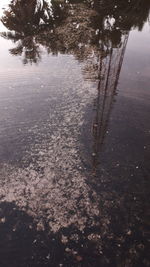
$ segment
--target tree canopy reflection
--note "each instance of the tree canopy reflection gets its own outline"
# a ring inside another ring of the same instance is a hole
[[[31,63],[38,63],[41,58],[41,46],[45,47],[48,53],[65,53],[72,54],[79,60],[85,61],[85,67],[83,73],[88,78],[98,78],[97,95],[95,101],[95,117],[93,125],[93,163],[95,174],[97,165],[99,148],[105,135],[112,102],[117,84],[129,33],[132,27],[136,27],[141,30],[147,18],[150,5],[147,1],[108,1],[96,1],[92,2],[76,1],[52,1],[50,6],[47,1],[17,1],[11,1],[10,6],[2,18],[4,25],[8,28],[8,32],[2,33],[3,37],[14,42],[15,47],[10,50],[11,54],[22,56],[24,64]],[[89,190],[91,188],[98,188],[97,179],[90,179],[90,186],[86,188],[86,183],[78,171],[73,173],[74,177],[73,183],[70,178],[73,168],[77,164],[76,160],[71,164],[66,165],[62,172],[63,161],[56,161],[58,151],[60,151],[59,159],[65,157],[65,150],[62,142],[54,154],[53,152],[57,145],[57,133],[51,148],[50,164],[43,174],[47,177],[44,191],[39,181],[42,177],[34,172],[32,177],[30,170],[25,170],[21,173],[13,172],[10,178],[6,171],[6,179],[2,179],[2,191],[1,195],[5,194],[9,196],[9,192],[14,192],[15,200],[22,207],[27,206],[33,217],[38,215],[41,219],[41,213],[47,216],[50,224],[47,226],[60,229],[55,237],[56,250],[55,254],[57,261],[57,244],[63,249],[70,246],[69,261],[73,253],[73,248],[77,247],[77,256],[73,256],[73,263],[79,253],[88,265],[97,266],[98,259],[100,266],[108,266],[108,262],[112,266],[116,266],[116,261],[121,267],[124,261],[127,266],[133,266],[136,261],[134,250],[140,245],[140,241],[143,237],[142,226],[135,217],[140,213],[143,221],[143,205],[139,206],[126,199],[133,199],[131,189],[128,196],[126,185],[124,195],[118,193],[115,187],[111,187],[110,181],[100,184],[100,192]],[[47,231],[43,234],[37,233],[35,224],[32,229],[27,231],[33,238],[32,242],[26,243],[31,249],[35,246],[33,242],[38,235],[44,242],[47,237]],[[134,221],[139,229],[138,238],[130,235]],[[22,218],[32,223],[32,219],[24,213],[16,212],[20,215],[19,228]],[[13,215],[12,206],[5,203],[8,208],[8,215],[6,214],[5,207],[1,206],[8,218]],[[84,233],[72,224],[79,220],[79,225],[85,225]],[[131,202],[134,212],[131,220],[128,206]],[[61,169],[61,173],[49,172],[56,166]],[[64,138],[70,145],[69,150],[71,151],[74,144]],[[36,251],[42,250],[38,241]],[[130,263],[129,259],[131,249],[133,256]],[[68,128],[68,122],[66,127],[62,124],[59,129]],[[50,247],[51,235],[46,243]],[[120,242],[121,248],[124,252],[123,259],[120,251]],[[17,236],[12,233],[12,243]],[[16,220],[12,220],[12,228],[16,224]],[[120,211],[122,220],[117,219]],[[142,196],[139,184],[139,188],[138,195]],[[124,249],[129,239],[128,249]],[[139,253],[140,263],[143,254]],[[115,228],[120,231],[116,236]],[[8,239],[4,232],[3,239]],[[97,213],[99,206],[101,214]],[[39,259],[37,252],[35,260]],[[119,183],[123,186],[126,182]],[[72,154],[68,154],[72,160]],[[17,183],[14,182],[17,175]],[[72,199],[70,191],[74,195]],[[78,214],[75,218],[77,210],[78,206]],[[80,113],[80,109],[75,116]],[[81,204],[76,205],[81,200]],[[104,252],[104,257],[100,254]],[[70,101],[72,106],[75,104]],[[119,182],[120,176],[116,181]],[[18,234],[18,228],[15,233]],[[6,180],[4,188],[4,180]]]
[[[118,1],[119,0],[107,1],[104,0],[100,1],[96,0],[92,1],[76,1],[52,0],[51,2],[48,0],[35,0],[31,1],[27,0],[12,0],[7,11],[6,9],[1,20],[9,32],[0,33],[5,38],[11,40],[16,44],[15,48],[10,49],[10,53],[14,55],[23,55],[23,64],[30,63],[36,63],[40,61],[41,57],[40,45],[46,48],[47,52],[55,54],[59,53],[70,53],[75,55],[80,60],[87,59],[90,53],[98,54],[101,49],[101,43],[102,43],[109,48],[110,46],[117,47],[121,45],[122,41],[122,36],[125,32],[130,31],[132,27],[137,27],[140,31],[148,17],[150,6],[150,2],[141,0],[137,1],[133,0],[127,2],[126,0]]]

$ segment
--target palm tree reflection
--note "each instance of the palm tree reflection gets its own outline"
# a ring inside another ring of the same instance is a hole
[[[11,32],[5,32],[0,35],[6,39],[11,40],[15,43],[17,43],[16,47],[9,50],[11,54],[11,55],[15,55],[22,56],[23,65],[24,64],[31,63],[38,63],[41,59],[41,53],[39,45],[36,43],[35,39],[31,36],[25,37],[22,35],[17,33]]]
[[[94,139],[93,146],[93,170],[95,173],[98,163],[98,157],[100,148],[103,143],[104,138],[107,130],[107,125],[109,118],[112,105],[116,91],[117,86],[122,65],[125,51],[128,40],[129,32],[126,32],[122,38],[122,41],[119,46],[115,48],[111,45],[109,49],[110,49],[110,53],[105,57],[101,54],[99,62],[99,80],[97,90],[97,97],[94,104],[95,110],[95,117],[93,123],[93,135]],[[103,48],[101,49],[104,49],[104,45]]]
[[[40,1],[36,0],[28,1],[30,0],[12,0],[9,6],[9,9],[4,12],[4,15],[1,20],[4,25],[10,32],[0,33],[5,38],[12,40],[16,44],[16,48],[11,49],[10,53],[14,55],[23,55],[23,63],[37,63],[41,58],[40,45],[44,46],[48,53],[58,54],[58,52],[74,54],[78,59],[83,60],[88,58],[89,52],[94,52],[99,58],[99,52],[101,48],[101,41],[106,47],[110,42],[113,47],[117,47],[122,41],[122,35],[133,27],[137,27],[141,30],[148,16],[150,7],[150,3],[144,0],[126,2],[125,0],[120,1],[116,0],[110,1],[100,0],[89,1],[88,4],[81,0],[77,1],[70,0],[68,1],[58,0],[60,1],[52,0],[53,1],[44,0]]]
[[[64,11],[62,14],[61,10],[62,6],[59,5],[58,2],[54,2],[52,7],[48,2],[44,0],[39,2],[35,0],[31,1],[26,1],[22,0],[20,1],[11,1],[9,6],[9,10],[5,11],[3,16],[1,20],[4,25],[9,31],[1,33],[1,36],[17,44],[15,48],[9,50],[12,55],[23,55],[23,64],[32,63],[36,63],[40,61],[41,57],[40,55],[41,53],[39,46],[40,46],[35,37],[48,27],[49,30],[54,28],[54,22],[58,19],[62,18],[65,13]]]
[[[54,1],[48,1],[44,0],[40,1],[34,0],[31,1],[27,0],[12,0],[8,11],[5,11],[2,20],[3,23],[9,31],[0,34],[5,38],[12,41],[16,44],[15,48],[9,50],[12,55],[23,55],[23,64],[32,63],[38,63],[41,59],[40,45],[46,48],[47,53],[52,53],[56,55],[60,52],[73,54],[77,59],[85,62],[85,66],[83,72],[85,78],[93,78],[98,80],[97,97],[95,103],[96,112],[93,127],[94,144],[93,145],[93,163],[95,169],[97,164],[98,152],[105,136],[110,111],[117,85],[122,64],[129,33],[132,28],[137,27],[140,31],[148,17],[150,8],[150,3],[146,0],[134,0],[126,2],[126,0],[99,0],[89,1],[88,4],[81,0],[77,1]]]

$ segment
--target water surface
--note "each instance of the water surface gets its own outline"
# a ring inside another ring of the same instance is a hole
[[[50,5],[45,1],[33,1],[33,3],[15,1],[8,7],[9,1],[0,1],[0,13],[2,17],[0,43],[0,199],[0,224],[1,242],[0,263],[2,267],[42,266],[149,266],[148,255],[148,216],[150,141],[150,104],[150,53],[149,49],[150,37],[150,29],[148,19],[150,5],[145,1],[126,3],[126,1],[112,1],[108,6],[105,1],[89,3],[82,1],[55,2]]]

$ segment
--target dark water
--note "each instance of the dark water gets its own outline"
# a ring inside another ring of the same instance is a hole
[[[149,1],[116,1],[51,1],[0,1],[0,14],[2,18],[0,26],[0,152],[0,266],[5,267],[67,266],[102,267],[108,266],[127,267],[137,267],[150,266],[148,249],[149,245],[149,192],[150,152],[150,36],[149,15],[150,5]]]

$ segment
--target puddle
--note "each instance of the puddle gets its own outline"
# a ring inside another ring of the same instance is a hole
[[[106,6],[106,1],[76,1],[25,1],[0,1],[0,15],[2,19],[0,25],[0,135],[0,232],[2,237],[1,242],[0,262],[1,266],[21,267],[26,266],[128,266],[149,266],[148,255],[148,201],[149,191],[148,187],[150,151],[149,141],[150,135],[149,103],[150,99],[150,66],[149,47],[150,39],[149,14],[150,4],[146,1],[131,1],[127,3],[123,1],[109,1]]]

